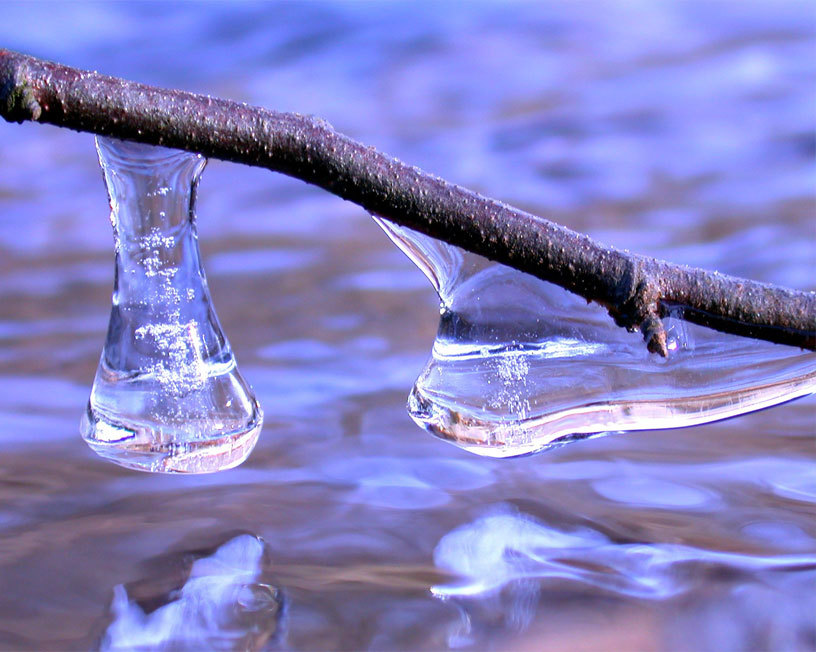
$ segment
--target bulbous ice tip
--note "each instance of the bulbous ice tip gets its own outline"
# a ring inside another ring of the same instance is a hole
[[[148,374],[127,377],[106,368],[103,357],[80,428],[83,439],[100,456],[122,466],[136,470],[163,473],[211,473],[235,467],[245,461],[256,444],[263,423],[263,413],[251,389],[241,376],[233,362],[230,369],[219,375],[207,378],[204,384],[181,395],[168,392],[161,380]]]

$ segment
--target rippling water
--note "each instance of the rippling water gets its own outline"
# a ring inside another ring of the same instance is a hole
[[[212,161],[201,183],[198,214],[203,258],[220,319],[267,415],[259,445],[243,467],[208,477],[166,477],[129,472],[95,457],[79,438],[78,425],[102,347],[110,304],[112,257],[108,207],[90,136],[41,126],[0,124],[0,636],[3,649],[80,649],[148,644],[245,646],[275,649],[812,649],[816,644],[816,459],[814,398],[693,429],[642,432],[573,444],[535,458],[486,460],[441,443],[415,427],[405,410],[406,395],[428,356],[439,317],[436,297],[421,274],[358,207],[280,175]],[[0,4],[1,46],[129,78],[319,115],[344,132],[444,177],[632,250],[804,289],[815,289],[816,243],[814,236],[816,21],[807,2],[642,4],[241,4]]]

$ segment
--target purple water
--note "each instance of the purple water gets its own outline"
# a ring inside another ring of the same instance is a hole
[[[198,219],[202,255],[218,316],[267,416],[258,446],[245,464],[224,474],[174,478],[131,472],[100,460],[83,443],[77,431],[105,337],[114,271],[108,209],[91,136],[43,126],[1,124],[0,129],[0,621],[0,649],[43,650],[148,645],[266,649],[803,650],[816,648],[816,402],[812,397],[743,417],[688,429],[639,432],[573,444],[533,458],[485,460],[440,442],[416,427],[405,410],[406,396],[429,353],[439,317],[437,298],[425,279],[360,208],[282,175],[211,161],[199,190]],[[640,3],[521,4],[58,4],[0,4],[0,45],[114,75],[321,116],[343,132],[438,175],[628,249],[803,289],[816,289],[815,186],[816,21],[809,3]]]

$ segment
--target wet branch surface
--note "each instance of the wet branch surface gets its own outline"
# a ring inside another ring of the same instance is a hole
[[[606,308],[619,326],[642,331],[650,351],[667,356],[666,335],[661,318],[670,312],[687,320],[729,333],[816,350],[816,294],[733,277],[706,270],[682,266],[604,246],[589,237],[448,182],[388,156],[336,132],[330,124],[316,117],[277,112],[217,98],[153,87],[77,69],[0,49],[0,115],[10,122],[35,121],[86,132],[201,153],[208,157],[266,168],[312,183],[381,217],[556,284]]]

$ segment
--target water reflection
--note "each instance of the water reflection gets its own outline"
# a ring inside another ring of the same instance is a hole
[[[160,610],[180,600],[195,561],[212,556],[231,532],[253,532],[267,541],[275,561],[272,584],[286,587],[286,617],[270,608],[262,627],[285,631],[285,641],[264,643],[293,650],[435,650],[456,647],[479,650],[815,650],[814,570],[738,569],[731,564],[760,556],[816,555],[814,397],[743,417],[681,431],[633,433],[564,447],[544,457],[500,461],[476,457],[423,435],[404,412],[405,394],[425,364],[438,321],[436,297],[422,276],[360,208],[282,175],[214,161],[201,188],[201,247],[222,324],[269,415],[263,434],[247,465],[212,477],[152,477],[102,463],[76,437],[77,407],[85,404],[110,308],[110,228],[90,136],[41,125],[0,125],[0,649],[88,650],[100,644],[113,586],[126,581],[118,606],[139,606],[143,629]],[[324,117],[343,132],[442,176],[634,251],[802,289],[814,289],[813,189],[816,176],[814,22],[806,2],[768,3],[516,3],[512,11],[493,3],[201,4],[97,3],[3,3],[0,42],[9,47],[112,74]],[[467,524],[504,513],[522,521],[465,573],[434,566],[433,551]],[[659,566],[668,543],[727,555]],[[654,601],[640,596],[649,573],[683,591]],[[481,578],[498,580],[497,588],[467,597],[451,592]],[[587,545],[530,544],[529,540],[573,536]],[[615,588],[629,556],[637,577]],[[514,503],[520,512],[484,512],[495,503]],[[133,562],[168,552],[146,570]],[[636,554],[635,543],[656,546],[656,555]],[[251,584],[271,583],[266,565]],[[431,586],[451,593],[445,602],[430,592]],[[499,583],[514,572],[530,577]]]
[[[536,613],[539,592],[554,580],[565,580],[613,594],[651,600],[667,599],[695,589],[720,577],[754,577],[766,571],[796,571],[802,575],[816,575],[816,554],[759,555],[709,550],[683,544],[661,543],[618,542],[599,531],[588,527],[565,530],[548,525],[518,511],[502,508],[455,529],[441,539],[434,550],[434,560],[437,567],[455,575],[458,579],[431,587],[432,594],[442,599],[459,598],[469,602],[486,600],[490,603],[499,603],[508,623],[523,629]]]
[[[143,649],[201,650],[206,649],[235,650],[259,650],[278,630],[283,604],[280,590],[262,581],[266,555],[264,541],[252,535],[242,534],[227,541],[208,554],[196,554],[182,587],[167,588],[167,574],[146,578],[129,589],[122,585],[116,586],[110,610],[113,618],[102,639],[100,649],[105,651]]]

